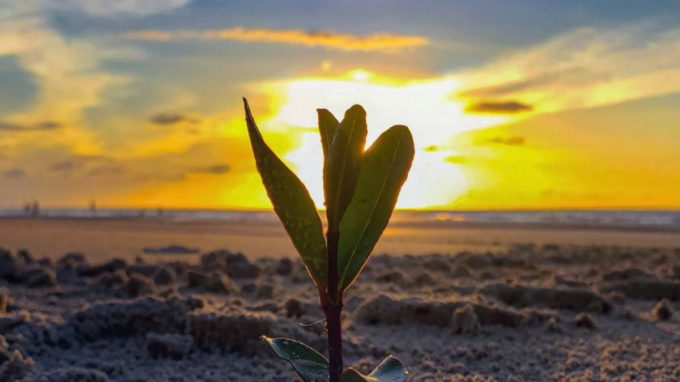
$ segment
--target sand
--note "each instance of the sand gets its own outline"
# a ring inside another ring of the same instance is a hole
[[[36,257],[47,257],[55,260],[67,252],[79,251],[87,254],[90,261],[101,262],[114,258],[123,258],[130,261],[140,256],[149,261],[155,261],[152,257],[144,254],[143,249],[162,247],[174,244],[206,252],[222,248],[244,252],[251,258],[270,257],[295,257],[296,253],[280,223],[276,221],[204,221],[157,218],[136,219],[132,218],[73,219],[63,218],[0,218],[0,246],[16,250],[28,247]],[[481,224],[449,222],[432,224],[408,224],[390,223],[374,253],[405,254],[427,254],[432,253],[453,254],[463,251],[503,250],[509,246],[523,243],[573,245],[592,245],[670,248],[680,248],[680,228],[673,231],[641,227],[637,230],[608,226],[591,227],[571,225],[527,224]],[[195,262],[196,257],[178,256],[172,258]]]
[[[392,227],[377,252],[391,254],[374,256],[357,283],[347,293],[344,320],[346,361],[366,372],[388,354],[396,355],[409,367],[409,381],[588,381],[601,380],[680,381],[680,246],[676,233],[604,229],[477,226],[456,225],[443,227]],[[0,381],[294,381],[290,367],[271,353],[258,335],[294,337],[325,352],[322,317],[315,290],[277,225],[249,225],[219,222],[175,222],[164,220],[138,220],[0,219],[0,255]],[[171,244],[200,251],[196,254],[144,254],[143,248],[163,249]]]

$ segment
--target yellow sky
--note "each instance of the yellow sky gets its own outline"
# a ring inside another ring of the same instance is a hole
[[[536,109],[515,113],[470,111],[470,101],[463,90],[465,75],[414,80],[392,77],[362,69],[324,75],[330,64],[324,61],[321,74],[276,81],[255,82],[246,91],[255,95],[256,118],[268,142],[306,184],[318,206],[323,206],[322,176],[322,155],[316,123],[315,107],[329,108],[339,119],[350,104],[359,103],[367,109],[369,132],[367,146],[385,129],[395,124],[406,124],[413,132],[416,149],[414,164],[398,204],[400,208],[414,209],[557,208],[615,208],[630,206],[661,208],[677,205],[679,198],[673,189],[680,189],[680,176],[665,177],[662,170],[678,173],[679,166],[666,160],[678,156],[677,148],[672,144],[662,147],[641,145],[634,139],[619,137],[602,147],[603,140],[612,134],[611,130],[590,126],[580,117],[578,125],[571,125],[568,118],[551,111],[564,109],[567,115],[579,115],[570,111],[574,97],[564,97],[570,102],[551,102],[549,114]],[[198,175],[135,193],[130,197],[141,204],[178,205],[190,200],[195,207],[266,208],[270,206],[254,167],[242,119],[235,117],[214,138],[223,140],[227,152],[235,156],[229,162],[237,164],[235,170],[221,177]],[[605,109],[589,121],[595,126],[604,118],[614,122],[626,116],[623,112]],[[621,94],[613,87],[610,102],[603,91],[599,94],[597,103],[617,104]],[[649,199],[640,205],[640,195],[649,195]],[[642,157],[650,159],[643,169],[640,163]],[[667,119],[662,116],[657,124],[663,125]],[[668,187],[651,191],[662,183]],[[172,145],[172,140],[159,145]]]
[[[591,208],[680,208],[680,30],[665,6],[639,3],[636,20],[592,6],[590,22],[581,21],[582,9],[568,4],[551,4],[561,10],[550,13],[529,6],[516,14],[498,14],[496,5],[477,4],[469,9],[454,1],[417,9],[424,17],[414,21],[411,5],[395,5],[393,14],[370,8],[348,25],[343,14],[357,5],[344,2],[279,10],[278,14],[230,3],[195,4],[189,0],[162,2],[91,2],[14,2],[0,13],[0,208],[14,208],[37,198],[46,207],[83,207],[95,199],[101,207],[188,208],[269,208],[269,202],[255,167],[246,132],[240,97],[247,96],[267,142],[306,183],[317,205],[322,208],[322,159],[315,108],[329,108],[339,119],[352,104],[363,104],[368,116],[368,144],[393,124],[405,124],[412,130],[416,147],[415,161],[398,203],[399,208],[452,209]],[[521,18],[545,21],[541,24],[519,22]],[[315,20],[324,20],[321,31]]]

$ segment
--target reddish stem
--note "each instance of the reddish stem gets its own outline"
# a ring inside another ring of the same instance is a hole
[[[341,317],[343,305],[342,298],[342,294],[339,290],[338,285],[338,273],[337,260],[339,236],[338,230],[334,227],[329,227],[327,234],[328,260],[328,289],[326,298],[323,304],[323,308],[326,318],[326,326],[328,339],[329,367],[329,382],[339,382],[343,369],[342,346]]]

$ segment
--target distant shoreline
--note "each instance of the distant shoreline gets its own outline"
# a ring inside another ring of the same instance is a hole
[[[443,220],[439,221],[394,221],[389,224],[391,228],[420,228],[425,229],[430,228],[491,229],[570,230],[584,230],[657,233],[680,234],[680,224],[664,225],[625,223],[620,224],[610,223],[583,223],[561,222],[507,222],[501,221],[497,222],[483,221],[452,221]],[[189,224],[193,223],[211,225],[260,225],[264,224],[278,227],[280,223],[274,219],[237,219],[227,220],[216,218],[191,219],[174,216],[41,216],[37,217],[17,216],[0,216],[0,222],[60,221],[67,222],[122,222],[156,222],[170,224]]]

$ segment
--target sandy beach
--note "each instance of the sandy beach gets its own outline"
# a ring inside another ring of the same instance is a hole
[[[0,0],[0,382],[680,382],[680,0],[572,1],[509,0],[429,1]]]
[[[367,371],[388,353],[398,356],[409,369],[408,381],[678,381],[680,375],[680,235],[671,229],[638,229],[610,226],[597,227],[518,224],[396,224],[388,228],[365,272],[348,292],[344,317],[346,362]],[[325,352],[326,343],[316,293],[283,230],[274,222],[179,221],[171,219],[132,219],[0,218],[0,272],[0,381],[293,381],[291,367],[275,357],[258,336],[263,335],[293,337]]]
[[[164,218],[28,218],[0,218],[0,246],[9,249],[29,249],[36,257],[45,257],[56,260],[67,252],[83,252],[91,262],[101,262],[116,258],[131,260],[140,257],[152,262],[158,260],[158,256],[144,254],[143,249],[176,245],[197,249],[202,253],[224,248],[245,253],[251,258],[272,257],[297,257],[296,252],[280,223],[276,219],[230,221],[208,220],[199,221]],[[396,255],[413,254],[455,254],[461,251],[503,250],[512,245],[528,243],[536,244],[587,245],[662,248],[680,248],[680,228],[600,225],[594,227],[574,224],[473,223],[468,222],[402,223],[398,221],[389,225],[374,252]],[[169,258],[195,262],[198,256],[174,256],[165,253],[164,260]]]

